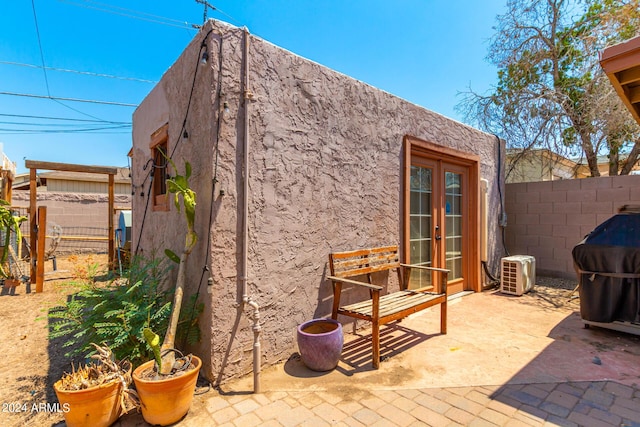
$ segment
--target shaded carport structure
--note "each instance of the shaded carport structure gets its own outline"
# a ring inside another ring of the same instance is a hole
[[[36,285],[36,292],[42,292],[44,280],[44,250],[46,226],[46,209],[37,209],[37,169],[44,170],[91,173],[108,175],[108,252],[109,269],[114,267],[115,258],[114,204],[115,204],[114,178],[117,172],[117,167],[101,166],[92,166],[52,162],[29,160],[25,160],[25,167],[30,170],[30,186],[29,212],[30,224],[30,245],[32,252],[31,256],[30,283]],[[35,247],[35,257],[33,252]]]

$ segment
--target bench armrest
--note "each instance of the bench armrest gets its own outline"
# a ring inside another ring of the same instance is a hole
[[[401,263],[400,265],[403,267],[414,268],[426,270],[450,273],[450,270],[441,268],[431,267],[416,265],[405,264]]]
[[[364,282],[357,281],[340,277],[334,276],[327,276],[327,279],[329,279],[335,282],[339,282],[357,285],[366,287],[370,289],[377,290],[381,290],[384,288],[381,286],[375,285]]]

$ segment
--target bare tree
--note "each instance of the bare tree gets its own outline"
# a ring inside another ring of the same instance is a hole
[[[478,94],[469,89],[457,108],[470,120],[485,130],[498,134],[508,142],[510,147],[525,150],[533,148],[546,148],[566,157],[585,156],[591,176],[600,176],[597,158],[599,154],[609,154],[610,162],[609,175],[628,174],[640,155],[640,129],[617,96],[598,62],[598,52],[608,45],[625,40],[640,33],[640,0],[508,0],[506,13],[497,17],[496,33],[492,38],[487,60],[498,67],[498,82],[489,94]],[[621,154],[626,154],[625,160],[620,162]]]

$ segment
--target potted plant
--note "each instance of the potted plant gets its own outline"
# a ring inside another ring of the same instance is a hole
[[[28,218],[15,215],[9,208],[10,204],[5,200],[0,199],[0,230],[4,239],[2,243],[2,253],[0,256],[0,277],[4,279],[4,284],[7,286],[17,286],[20,282],[20,277],[16,277],[16,275],[12,273],[10,268],[6,268],[7,260],[12,249],[11,246],[11,235],[15,233],[17,243],[21,242],[21,238],[20,224]]]
[[[194,230],[196,194],[189,186],[188,180],[191,175],[191,164],[185,161],[185,175],[177,175],[167,180],[168,191],[174,195],[174,202],[177,209],[181,210],[180,203],[181,199],[186,219],[187,229],[184,247],[180,257],[168,249],[165,252],[168,257],[179,264],[173,303],[168,327],[162,345],[160,345],[160,337],[150,329],[145,329],[144,334],[146,340],[154,351],[155,359],[136,368],[133,373],[133,379],[140,398],[142,415],[146,422],[155,425],[167,425],[175,423],[185,416],[190,407],[201,363],[199,358],[191,355],[184,357],[174,348],[186,277],[186,262],[197,241],[197,235]],[[178,171],[171,159],[167,159],[175,170]],[[182,357],[176,359],[176,353]]]
[[[105,284],[96,280],[95,273],[98,267],[94,264],[83,267],[77,266],[80,271],[86,270],[88,277],[76,277],[63,285],[73,291],[62,304],[51,308],[48,313],[50,339],[61,339],[62,348],[66,349],[65,356],[69,357],[86,356],[95,349],[92,343],[108,341],[116,359],[130,361],[135,367],[155,357],[152,350],[146,343],[143,332],[146,328],[164,332],[168,326],[173,294],[161,285],[171,268],[169,259],[151,254],[147,256],[139,255],[134,256],[124,277],[112,279]],[[185,325],[189,327],[179,329],[180,334],[175,338],[191,344],[200,340],[200,329],[196,321],[203,308],[202,304],[197,302],[197,295],[193,295],[181,311],[180,326]]]
[[[90,357],[97,361],[66,374],[54,384],[54,389],[64,415],[67,427],[105,427],[114,423],[122,413],[126,413],[137,406],[137,400],[133,391],[128,388],[131,382],[131,363],[127,361],[120,362],[116,361],[109,347],[94,345],[97,353]]]

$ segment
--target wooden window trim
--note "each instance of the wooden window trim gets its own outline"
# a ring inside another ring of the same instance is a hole
[[[154,178],[151,183],[152,187],[151,195],[152,199],[152,211],[169,211],[170,209],[169,196],[166,189],[166,186],[159,186],[157,180],[158,178],[156,174],[161,174],[161,179],[165,179],[168,173],[168,166],[164,169],[154,169]],[[167,123],[155,131],[151,136],[149,145],[152,159],[156,159],[157,151],[160,146],[164,146],[164,150],[168,152],[168,123]],[[165,193],[157,193],[163,189],[164,189]]]

